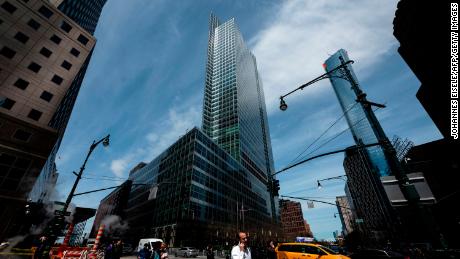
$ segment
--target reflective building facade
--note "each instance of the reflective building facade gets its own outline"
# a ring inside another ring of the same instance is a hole
[[[331,73],[330,80],[346,119],[356,144],[370,144],[378,142],[375,132],[365,113],[363,108],[360,104],[356,102],[357,97],[350,82],[345,79],[346,77],[342,68]],[[381,176],[386,176],[391,174],[383,149],[379,146],[367,147],[367,149],[372,166],[378,173]],[[345,62],[349,61],[348,55],[345,50],[341,49],[327,59],[324,66],[327,72],[328,72],[341,65],[340,57],[342,57]],[[355,74],[350,64],[349,63],[348,68],[355,81],[359,84]]]
[[[126,212],[126,220],[130,227],[126,236],[126,242],[137,243],[140,238],[150,236],[161,238],[171,246],[178,246],[191,245],[199,247],[203,247],[210,243],[217,245],[233,244],[236,232],[240,229],[244,229],[249,232],[253,241],[262,243],[271,238],[275,238],[279,236],[278,230],[273,226],[271,218],[271,198],[265,183],[261,181],[199,129],[194,128],[178,140],[166,150],[152,161],[139,169],[131,171],[129,178],[133,183]],[[154,186],[158,186],[155,197],[152,193]],[[244,212],[240,209],[244,203]],[[135,185],[141,183],[147,185]]]
[[[233,18],[222,24],[217,17],[211,13],[209,29],[208,55],[206,69],[205,91],[203,109],[203,122],[202,129],[207,135],[234,158],[241,163],[257,177],[264,181],[269,180],[274,169],[263,87],[254,56],[248,49],[238,28]]]
[[[141,237],[153,236],[161,238],[171,246],[191,245],[204,248],[209,243],[216,245],[233,245],[236,231],[241,230],[249,231],[252,241],[263,243],[270,239],[276,239],[279,235],[279,217],[277,197],[271,175],[274,170],[263,89],[255,58],[246,46],[233,18],[222,24],[215,15],[210,14],[209,37],[206,67],[202,130],[195,128],[183,136],[159,156],[146,165],[138,166],[131,171],[129,178],[133,183],[126,213],[130,229],[126,236],[135,245]],[[136,185],[138,182],[146,185]]]

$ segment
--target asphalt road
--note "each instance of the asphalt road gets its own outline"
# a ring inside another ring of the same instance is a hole
[[[121,259],[137,259],[137,256],[133,255],[129,255],[131,256],[122,256]],[[180,259],[185,257],[176,257],[173,255],[169,255],[169,258],[178,258]],[[203,259],[207,257],[205,256],[198,256],[194,258],[200,259]]]

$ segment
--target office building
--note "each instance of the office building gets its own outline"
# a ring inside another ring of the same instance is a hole
[[[371,162],[368,153],[365,149],[350,148],[345,152],[344,167],[347,177],[347,181],[348,189],[352,199],[356,215],[356,219],[360,219],[357,224],[362,224],[357,226],[366,237],[365,240],[370,245],[384,244],[389,239],[393,239],[398,230],[397,228],[398,224],[395,213],[387,196],[384,188],[380,180],[380,175],[370,167]]]
[[[112,215],[120,217],[120,219],[124,219],[126,215],[125,214],[125,210],[126,210],[130,192],[131,191],[132,181],[128,180],[114,190],[101,200],[99,206],[97,210],[96,215],[91,232],[90,237],[95,237],[102,221],[107,217]]]
[[[283,232],[283,239],[287,242],[294,242],[296,239],[296,237],[312,237],[312,234],[308,224],[304,218],[300,202],[290,201],[292,200],[279,199],[280,206],[281,224]]]
[[[342,225],[342,230],[343,236],[345,236],[349,234],[354,230],[353,228],[355,219],[352,212],[353,209],[347,197],[348,196],[337,196],[336,199],[337,208],[339,213],[339,215]]]
[[[37,201],[49,191],[47,187],[51,184],[47,180],[52,178],[56,170],[55,160],[58,151],[74,105],[85,76],[89,63],[91,59],[94,47],[93,47],[90,52],[85,58],[83,64],[75,71],[78,71],[74,77],[70,85],[67,89],[64,96],[55,110],[54,114],[48,125],[57,130],[57,139],[43,167],[39,177],[40,178],[34,186],[29,198],[35,201]],[[53,0],[48,2],[56,7],[65,15],[80,26],[87,32],[93,35],[103,8],[107,0]]]
[[[257,69],[255,58],[246,46],[233,18],[222,24],[215,15],[210,15],[208,53],[206,67],[202,131],[196,128],[187,133],[151,162],[131,171],[129,178],[134,183],[146,183],[150,186],[133,186],[128,203],[127,218],[130,228],[128,236],[134,244],[142,236],[153,236],[162,238],[168,243],[175,246],[192,245],[203,247],[210,243],[223,245],[233,242],[235,231],[244,230],[254,236],[254,242],[277,238],[279,233],[278,222],[277,185],[272,176],[274,170],[262,84]]]
[[[6,209],[1,212],[0,222],[8,222],[0,227],[0,239],[10,235],[15,230],[11,230],[15,215],[22,212],[23,204],[35,181],[63,132],[54,125],[57,112],[66,98],[67,93],[72,87],[72,83],[95,45],[95,38],[83,28],[47,1],[38,0],[32,1],[21,1],[5,0],[0,2],[0,32],[1,36],[0,49],[0,98],[1,102],[0,115],[0,172],[0,204]],[[53,163],[48,165],[53,169]]]
[[[126,212],[126,221],[130,227],[126,236],[128,242],[137,243],[140,237],[153,236],[163,239],[171,246],[193,245],[199,247],[205,246],[210,242],[216,245],[222,245],[226,242],[233,242],[236,231],[243,229],[249,232],[256,240],[260,241],[278,237],[278,229],[271,223],[271,208],[270,195],[265,184],[220,147],[198,128],[193,128],[152,161],[138,170],[132,170],[129,179],[134,183],[142,183],[147,185],[133,185],[131,191]]]
[[[377,143],[378,141],[376,130],[367,116],[361,103],[356,103],[357,95],[349,81],[345,72],[342,68],[331,73],[330,80],[341,107],[351,131],[356,145],[363,144],[370,144]],[[383,150],[381,146],[373,146],[367,148],[372,167],[382,176],[392,175]],[[324,65],[327,73],[342,64],[341,58],[345,62],[349,61],[348,55],[345,50],[341,49],[327,59]],[[356,76],[352,68],[351,63],[347,66],[351,76],[357,84],[359,84]]]
[[[203,113],[203,132],[263,182],[269,182],[273,181],[274,168],[265,102],[263,87],[261,79],[257,69],[256,59],[247,47],[235,21],[233,18],[223,23],[211,13],[209,28],[208,51],[207,56]],[[272,212],[274,220],[276,220],[277,202],[272,203]]]

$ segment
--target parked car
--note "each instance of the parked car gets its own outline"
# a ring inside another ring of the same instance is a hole
[[[374,259],[389,259],[387,258],[396,259],[408,259],[409,257],[410,256],[405,256],[399,253],[387,250],[375,249],[364,249],[351,254],[351,259],[366,259],[370,258]]]
[[[175,254],[176,258],[177,256],[190,257],[197,257],[199,250],[193,247],[182,247],[176,251]]]
[[[351,259],[344,255],[339,254],[328,248],[324,246],[318,244],[310,243],[280,243],[275,249],[277,255],[277,259],[296,259],[300,258],[317,259],[319,258],[324,259]]]
[[[136,252],[138,252],[143,249],[144,245],[147,244],[150,250],[156,247],[157,245],[159,248],[159,244],[157,243],[162,243],[163,241],[162,239],[154,238],[143,238],[145,239],[140,239],[138,246],[136,250]]]

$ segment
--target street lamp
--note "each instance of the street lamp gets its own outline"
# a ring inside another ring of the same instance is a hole
[[[333,177],[317,180],[317,188],[320,189],[322,188],[322,186],[320,182],[320,181],[324,181],[336,179],[340,179],[345,181],[346,183],[346,175],[341,175]]]
[[[64,223],[65,217],[67,214],[67,210],[70,204],[72,199],[75,195],[74,194],[77,186],[81,178],[87,162],[90,156],[96,147],[101,143],[103,143],[103,147],[107,147],[109,144],[110,133],[108,135],[101,139],[97,141],[93,141],[90,147],[87,155],[82,165],[78,174],[74,172],[72,173],[77,176],[77,177],[62,209],[60,210],[56,210],[54,219],[53,219],[45,232],[45,235],[49,235],[50,237],[46,239],[47,243],[45,250],[45,253],[49,252],[49,250],[54,243],[57,237],[58,231],[61,231]]]
[[[109,142],[110,134],[108,134],[108,135],[98,141],[94,141],[91,145],[87,155],[82,166],[81,167],[79,173],[77,174],[73,172],[77,177],[72,188],[70,193],[69,194],[62,210],[64,214],[66,212],[74,195],[77,186],[81,178],[87,162],[94,149],[102,142],[102,143],[104,147],[108,147],[109,146]]]
[[[280,99],[280,109],[283,111],[285,111],[288,107],[286,103],[283,98],[283,96],[281,96]]]

